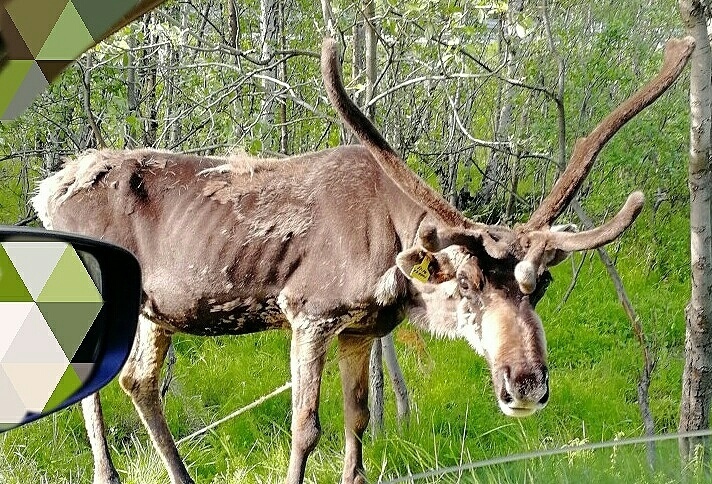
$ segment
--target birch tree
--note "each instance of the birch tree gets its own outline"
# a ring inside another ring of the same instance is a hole
[[[370,365],[371,423],[373,432],[377,434],[384,426],[384,384],[383,361],[385,360],[388,373],[395,393],[398,419],[402,421],[408,417],[409,413],[408,393],[406,384],[396,356],[394,341],[392,333],[374,341],[372,348]],[[366,103],[374,97],[378,69],[377,60],[377,37],[374,23],[376,18],[375,0],[363,0],[363,17],[362,22],[356,23],[353,30],[355,39],[353,52],[354,58],[354,73],[355,77],[365,73],[366,80],[365,99]],[[365,112],[372,121],[375,117],[375,105],[371,104]]]
[[[260,41],[261,47],[260,62],[266,66],[262,83],[264,91],[261,109],[261,115],[263,126],[263,149],[270,149],[269,142],[271,138],[268,134],[275,121],[275,93],[276,87],[273,79],[277,79],[277,67],[273,64],[278,37],[278,23],[279,2],[275,0],[260,0]]]
[[[709,413],[712,394],[712,336],[710,291],[712,287],[712,226],[710,207],[711,189],[709,163],[711,146],[712,98],[711,86],[712,74],[712,52],[708,38],[707,23],[709,16],[709,0],[679,0],[679,6],[683,22],[689,34],[695,39],[696,48],[691,57],[690,88],[690,137],[689,170],[691,249],[691,298],[686,310],[685,362],[682,378],[682,393],[679,431],[684,432],[709,428]],[[700,440],[691,438],[680,438],[680,453],[683,458],[690,458]]]
[[[508,79],[514,79],[517,73],[519,52],[519,38],[517,18],[522,12],[525,4],[520,0],[510,1],[506,12],[502,13],[499,26],[501,31],[499,45],[503,63],[506,67],[506,75]],[[503,184],[502,180],[506,178],[508,161],[510,156],[508,151],[502,150],[491,150],[479,191],[475,197],[475,203],[479,205],[487,205],[493,202],[497,197],[498,187]],[[514,85],[502,83],[500,87],[499,100],[499,109],[495,125],[494,142],[506,143],[510,140],[512,119],[514,89]]]

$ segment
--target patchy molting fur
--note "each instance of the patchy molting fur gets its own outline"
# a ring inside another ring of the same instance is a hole
[[[452,339],[465,336],[472,321],[476,321],[477,315],[469,312],[470,305],[460,296],[455,274],[471,257],[464,247],[453,245],[439,252],[436,256],[441,278],[448,278],[443,282],[432,284],[424,284],[414,280],[410,281],[420,289],[418,297],[422,299],[420,304],[410,306],[407,311],[410,322],[436,336]]]
[[[456,275],[460,272],[469,276],[472,270],[465,270],[468,265],[478,266],[478,262],[464,246],[452,245],[434,254],[434,274],[432,283],[425,284],[411,280],[396,266],[385,269],[375,281],[370,292],[377,308],[405,304],[404,310],[411,322],[438,337],[463,338],[492,365],[503,339],[510,337],[517,341],[518,336],[501,334],[510,323],[502,325],[496,322],[508,321],[508,311],[494,302],[488,303],[486,310],[480,297],[463,298],[460,292]],[[200,195],[230,209],[234,222],[248,228],[235,242],[245,251],[273,239],[284,243],[307,232],[314,223],[315,205],[314,192],[310,184],[296,185],[280,174],[286,165],[282,160],[260,160],[244,156],[236,156],[228,158],[206,158],[206,164],[192,175],[201,183]],[[154,305],[154,295],[149,286],[145,310],[156,323],[170,330],[206,335],[225,334],[241,334],[275,328],[285,328],[292,324],[323,326],[322,330],[339,332],[347,327],[351,331],[366,330],[362,322],[366,317],[368,308],[361,309],[351,301],[350,305],[330,315],[313,316],[314,310],[305,307],[299,298],[286,302],[284,292],[260,302],[240,295],[232,296],[234,286],[241,282],[228,277],[234,272],[229,264],[220,266],[227,283],[221,297],[199,297],[184,318],[178,319],[172,316],[176,311],[165,311],[165,304]],[[109,178],[109,172],[118,166],[119,152],[88,152],[68,162],[64,170],[41,185],[35,204],[39,211],[53,204],[47,200],[55,196],[55,206],[79,194],[88,193]],[[170,171],[171,153],[151,150],[138,150],[128,154],[124,163],[135,163],[138,183],[135,189],[141,195],[142,174],[157,170]],[[207,265],[198,271],[200,264],[190,264],[186,268],[201,285],[207,281]],[[170,270],[159,266],[157,273],[161,281],[171,277]],[[229,240],[233,239],[232,227],[224,226],[219,235]],[[43,211],[40,216],[43,222],[51,226],[51,214]],[[343,276],[325,284],[340,286],[346,282]],[[181,190],[181,185],[176,181],[163,188]],[[344,179],[333,179],[328,184],[339,185],[344,183]],[[349,270],[341,268],[340,274],[348,274]],[[327,175],[335,177],[334,170],[329,170]],[[114,180],[111,189],[119,188]],[[269,190],[254,188],[268,186]]]
[[[388,306],[395,303],[407,294],[407,280],[403,273],[394,265],[386,271],[378,280],[374,289],[374,295],[377,304],[381,306]]]
[[[243,241],[244,246],[265,238],[277,238],[285,241],[293,237],[305,234],[313,222],[313,208],[315,202],[313,193],[309,189],[300,190],[299,187],[288,186],[290,180],[271,174],[285,169],[279,159],[258,159],[246,156],[234,156],[227,159],[218,159],[227,162],[215,167],[205,169],[198,172],[197,176],[206,178],[203,195],[222,204],[232,203],[238,220],[249,220],[250,231]],[[256,192],[252,186],[263,186],[263,174],[270,176],[270,189]],[[286,189],[290,191],[292,198],[285,203],[275,203]],[[250,208],[249,214],[243,213],[243,204],[248,204]]]

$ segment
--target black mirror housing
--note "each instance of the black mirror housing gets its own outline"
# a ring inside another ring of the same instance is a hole
[[[0,396],[0,432],[30,422],[68,406],[92,394],[110,382],[118,373],[127,359],[136,332],[141,296],[141,275],[139,263],[129,251],[109,243],[77,235],[40,229],[0,226]]]

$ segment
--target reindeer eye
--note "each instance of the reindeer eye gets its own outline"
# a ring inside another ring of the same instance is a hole
[[[465,291],[469,291],[471,287],[470,283],[467,279],[466,277],[462,276],[458,278],[458,284],[461,290]]]

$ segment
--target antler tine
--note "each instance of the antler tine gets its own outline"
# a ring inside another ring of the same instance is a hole
[[[343,85],[338,58],[336,40],[326,37],[323,41],[321,59],[321,71],[328,98],[339,115],[376,159],[383,170],[401,189],[408,196],[417,203],[424,205],[431,210],[450,226],[471,227],[478,225],[465,217],[440,196],[440,195],[414,174],[392,148],[371,122],[350,99]]]
[[[644,201],[643,193],[638,191],[631,194],[622,208],[612,219],[600,226],[593,229],[577,233],[545,231],[545,236],[548,248],[556,248],[568,252],[595,249],[611,242],[621,235],[633,222],[640,213],[642,209]]]
[[[569,163],[566,169],[556,182],[551,192],[536,210],[522,228],[526,230],[536,230],[550,225],[570,203],[589,172],[597,156],[603,147],[622,126],[652,103],[668,89],[680,75],[695,46],[694,39],[689,36],[682,39],[671,39],[666,43],[663,65],[658,75],[602,120],[588,136],[577,140]]]

